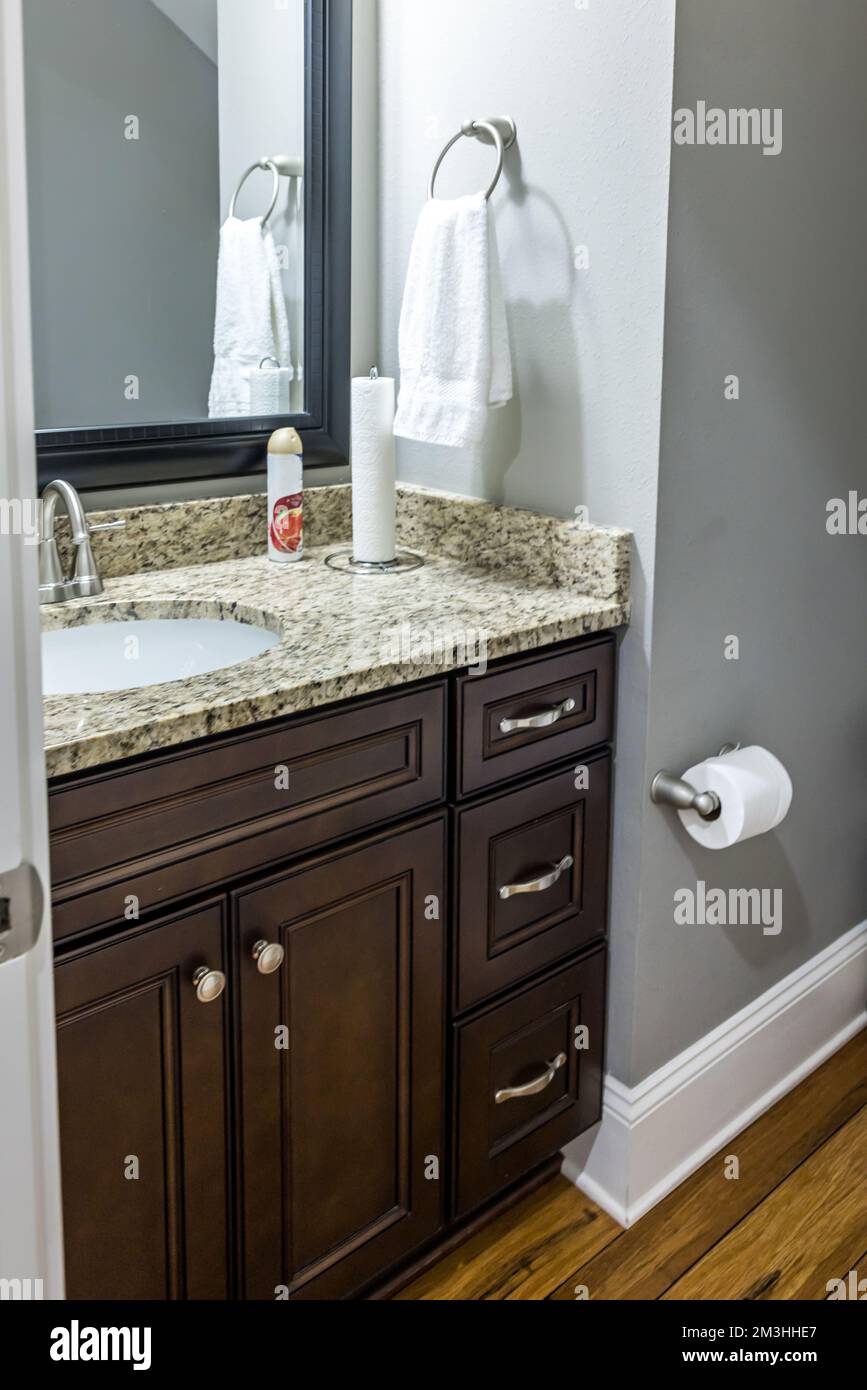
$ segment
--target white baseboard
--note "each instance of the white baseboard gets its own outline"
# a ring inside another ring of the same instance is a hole
[[[563,1173],[624,1227],[635,1223],[685,1179],[867,1025],[867,921],[858,926],[634,1088],[628,1088],[612,1076],[606,1078],[602,1122],[565,1151]]]

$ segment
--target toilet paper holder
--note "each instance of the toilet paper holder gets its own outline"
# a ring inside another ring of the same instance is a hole
[[[718,795],[712,791],[699,791],[683,779],[664,770],[657,773],[651,785],[651,798],[654,804],[671,806],[679,811],[694,810],[706,821],[712,821],[718,818],[721,812],[721,804]],[[742,745],[727,743],[720,749],[719,756],[724,757],[739,750]]]

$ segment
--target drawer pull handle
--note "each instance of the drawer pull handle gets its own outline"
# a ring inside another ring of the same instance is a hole
[[[206,965],[195,971],[192,982],[196,989],[197,998],[201,1004],[209,1004],[217,1001],[223,994],[226,988],[227,981],[224,972],[209,969]]]
[[[573,867],[575,861],[571,855],[567,855],[563,860],[544,876],[521,883],[504,886],[499,889],[499,898],[504,901],[520,895],[543,893],[555,886],[560,880],[565,872]]]
[[[525,1085],[501,1090],[495,1093],[495,1103],[499,1105],[515,1100],[531,1097],[542,1093],[552,1084],[559,1070],[566,1066],[567,1058],[566,1053],[561,1053],[550,1063],[542,1076]]]
[[[265,939],[257,942],[252,951],[252,957],[260,974],[268,976],[278,973],[285,961],[285,948],[278,943],[268,943]]]
[[[557,706],[537,715],[524,718],[514,719],[503,718],[500,722],[500,732],[504,734],[545,729],[554,726],[567,716],[575,711],[577,707],[576,699],[570,698]]]

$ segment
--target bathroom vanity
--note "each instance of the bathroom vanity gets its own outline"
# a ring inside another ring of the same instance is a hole
[[[51,609],[51,622],[107,621],[173,601],[185,613],[219,600],[285,624],[281,646],[241,668],[153,689],[46,702],[67,1280],[71,1299],[331,1299],[367,1295],[407,1274],[524,1189],[565,1144],[599,1119],[602,1077],[616,628],[627,620],[628,537],[475,504],[446,524],[437,500],[404,494],[402,537],[438,534],[438,557],[399,586],[332,575],[316,549],[288,581],[258,558],[111,580],[103,603]],[[490,659],[473,670],[440,652],[382,650],[387,623],[474,627],[484,633]],[[545,565],[570,547],[569,576],[487,569],[465,558],[511,553],[503,529],[510,516],[550,528]],[[145,514],[105,545],[129,546],[150,522]]]
[[[325,564],[353,540],[350,489],[312,486],[318,470],[347,464],[350,428],[352,277],[353,10],[349,0],[296,0],[239,17],[209,1],[189,29],[154,5],[128,5],[107,50],[99,5],[24,6],[37,445],[43,506],[39,545],[67,1290],[71,1299],[323,1299],[381,1296],[528,1186],[600,1114],[616,631],[628,621],[630,538],[625,532],[399,488],[396,542],[426,562],[402,574],[341,574]],[[272,432],[291,428],[303,442],[305,560],[283,568],[264,558],[270,518],[262,495],[87,515],[78,493],[231,481],[262,473]],[[478,115],[460,133],[490,144],[498,183],[515,124]],[[60,216],[77,256],[74,271],[45,247]],[[65,198],[54,165],[79,170],[75,199]],[[381,417],[379,450],[391,447],[392,423]]]

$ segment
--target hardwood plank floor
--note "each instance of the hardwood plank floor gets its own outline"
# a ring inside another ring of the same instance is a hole
[[[546,1299],[559,1283],[563,1269],[588,1260],[615,1237],[621,1229],[614,1220],[571,1185],[559,1177],[505,1213],[397,1296],[404,1300],[457,1300]]]
[[[571,1274],[553,1297],[572,1299],[575,1285],[585,1284],[592,1298],[615,1300],[661,1298],[668,1288],[802,1163],[867,1104],[867,1034],[866,1030],[727,1146],[638,1223],[584,1268]],[[724,1161],[730,1154],[739,1157],[740,1179],[726,1179]]]
[[[576,1288],[587,1287],[590,1299],[825,1298],[827,1281],[856,1269],[867,1279],[867,1259],[861,1253],[867,1243],[867,1030],[745,1131],[628,1232],[564,1180],[557,1178],[442,1261],[399,1295],[403,1299],[576,1299]],[[726,1178],[725,1159],[732,1154],[739,1159],[740,1177]]]
[[[826,1299],[826,1283],[842,1269],[853,1269],[861,1251],[867,1222],[867,1110],[863,1109],[802,1165],[664,1295],[664,1299]]]

